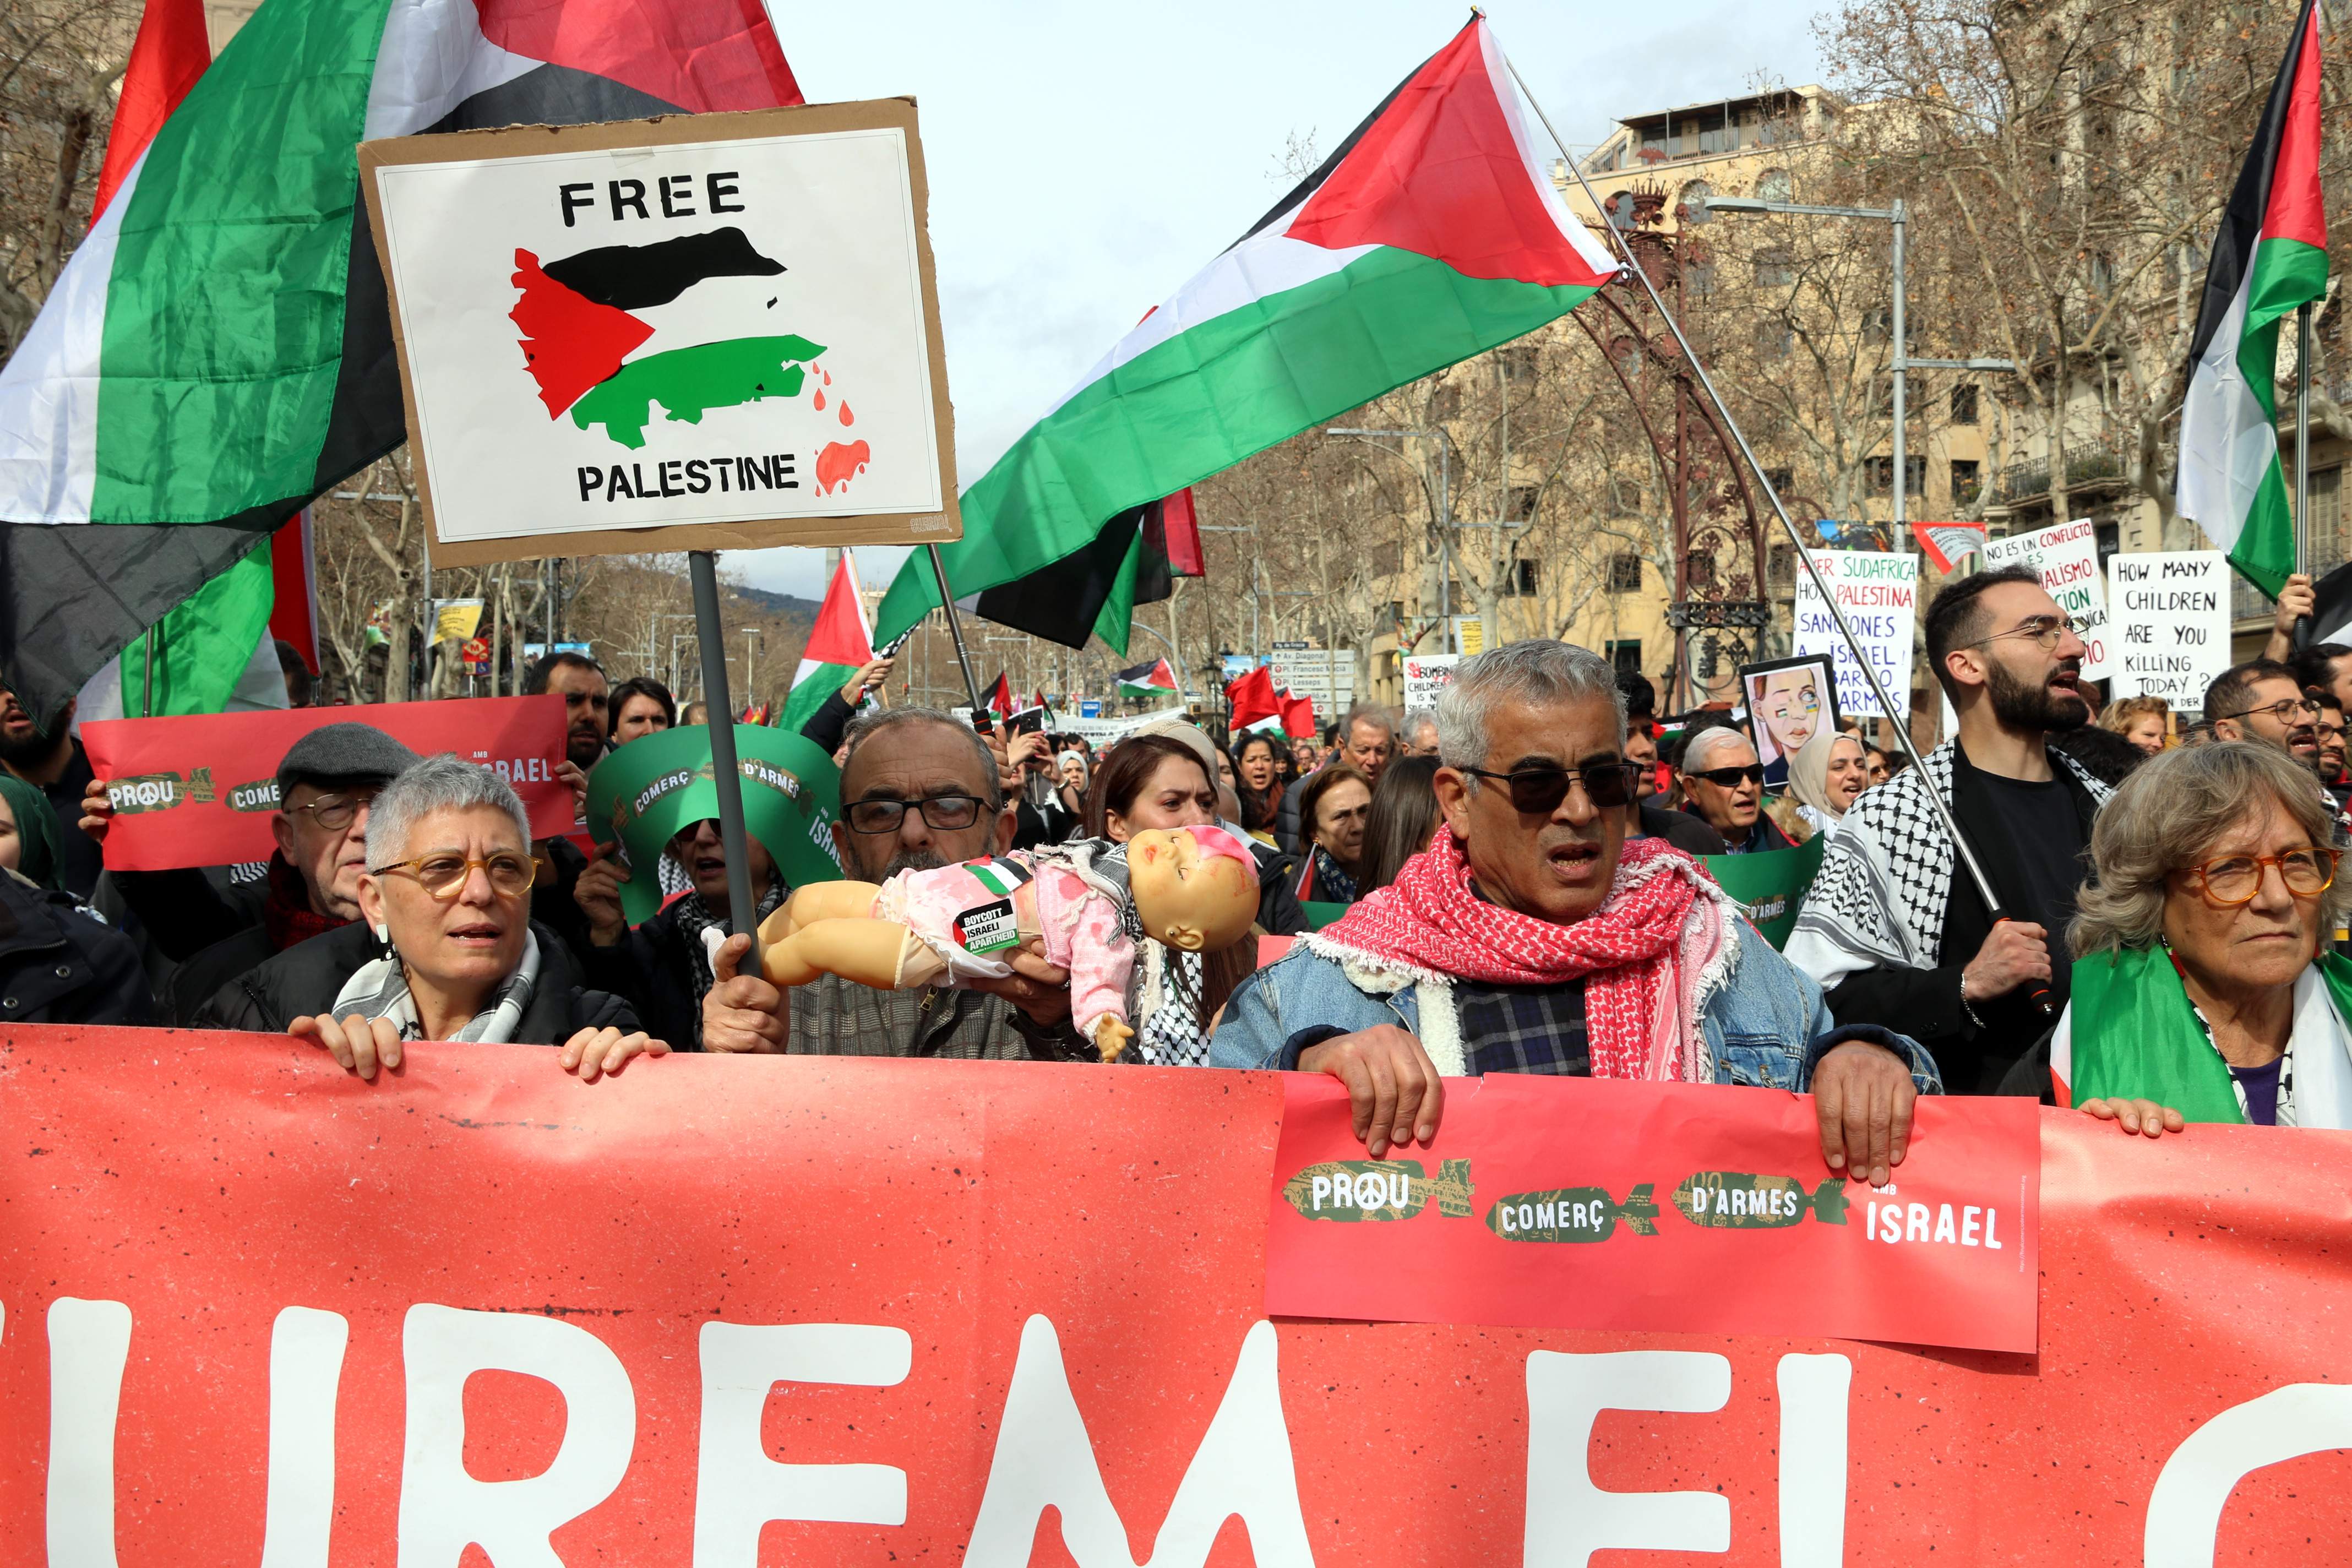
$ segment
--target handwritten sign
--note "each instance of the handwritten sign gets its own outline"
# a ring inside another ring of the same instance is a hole
[[[1989,569],[2018,563],[2031,566],[2040,574],[2044,587],[2071,619],[2086,649],[2080,674],[2086,679],[2107,679],[2112,670],[2112,658],[2107,601],[2098,557],[2095,525],[2089,519],[2078,519],[2031,532],[1987,542],[1984,559]]]
[[[1460,655],[1412,655],[1402,660],[1404,693],[1404,708],[1407,712],[1435,710],[1440,691],[1452,683]]]
[[[1881,682],[1896,703],[1907,703],[1912,683],[1913,652],[1917,607],[1918,557],[1876,552],[1818,550],[1809,552]],[[1798,574],[1794,606],[1796,654],[1827,654],[1834,659],[1838,711],[1848,717],[1893,717],[1877,701],[1853,653],[1840,635],[1828,605],[1814,589],[1810,574]]]
[[[2109,560],[2109,604],[2113,611],[2112,636],[2116,644],[2113,697],[2157,696],[2179,711],[2200,709],[2208,686],[2231,666],[2231,574],[2226,556],[2218,551],[2118,553]]]

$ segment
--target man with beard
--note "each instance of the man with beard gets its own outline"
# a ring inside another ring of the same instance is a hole
[[[702,1046],[709,1051],[1009,1059],[1099,1060],[1094,1046],[1071,1026],[1068,973],[1024,950],[1009,955],[1015,975],[961,987],[878,991],[830,974],[786,993],[753,973],[739,973],[750,941],[732,935],[718,952],[714,984],[703,1003]],[[1009,851],[1016,824],[995,757],[981,736],[961,721],[938,710],[903,707],[886,710],[850,727],[841,776],[842,819],[832,826],[836,852],[850,876],[878,884],[901,870],[931,869]]]
[[[2084,644],[2031,569],[2020,566],[1963,576],[1944,588],[1928,609],[1924,630],[1930,666],[1958,716],[1958,733],[1910,769],[1863,795],[1828,838],[1821,868],[1785,950],[1788,957],[1820,981],[1840,1023],[1876,1023],[1916,1037],[1934,1053],[1952,1092],[1995,1093],[2006,1071],[2054,1020],[2068,998],[2069,965],[2053,962],[2085,875],[2092,819],[2111,791],[2046,739],[2087,722],[2089,709],[2077,689]],[[1926,792],[1942,795],[2004,909],[1995,924]]]
[[[578,820],[583,822],[587,773],[605,753],[611,716],[609,683],[600,664],[584,655],[560,649],[541,658],[526,674],[522,695],[557,694],[563,698],[566,710],[565,761],[558,764],[557,775],[573,789]],[[574,898],[579,878],[589,863],[586,854],[571,839],[559,836],[539,841],[533,847],[541,868],[531,891],[531,918],[557,931],[583,963],[593,963],[596,957],[587,916]]]
[[[2338,818],[2338,845],[2352,841],[2352,823],[2346,820],[2341,805],[2328,788],[2341,771],[2325,754],[2319,731],[2324,703],[2336,700],[2322,689],[2305,690],[2295,668],[2263,657],[2231,667],[2209,686],[2202,716],[2214,740],[2254,740],[2284,749],[2319,782],[2330,809]],[[2341,707],[2331,710],[2341,747]]]
[[[75,821],[93,773],[85,753],[70,731],[75,705],[69,700],[50,730],[44,731],[11,689],[0,683],[0,767],[44,793],[61,825]],[[59,833],[58,883],[83,902],[91,898],[104,866],[98,846],[77,834]]]

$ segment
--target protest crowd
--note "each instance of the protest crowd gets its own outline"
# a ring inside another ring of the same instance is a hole
[[[419,1039],[541,1043],[589,1081],[671,1050],[1127,1063],[1325,1073],[1347,1086],[1358,1135],[1374,1158],[1433,1138],[1449,1079],[1501,1071],[1809,1090],[1830,1166],[1882,1184],[1904,1157],[1917,1094],[2038,1096],[2152,1138],[2196,1121],[2352,1127],[2352,988],[2336,954],[2352,901],[2335,873],[2348,836],[2342,728],[2352,648],[2326,644],[2230,668],[2192,716],[2137,700],[2106,705],[2080,676],[2084,644],[2032,570],[2010,566],[1953,579],[1927,608],[1924,638],[1958,731],[1912,767],[1843,726],[1807,738],[1772,793],[1747,716],[1708,709],[1662,723],[1650,684],[1569,643],[1523,640],[1462,660],[1431,712],[1355,707],[1317,741],[1163,718],[1099,748],[1039,717],[976,728],[966,711],[877,703],[889,659],[861,668],[802,731],[840,770],[832,845],[843,874],[870,885],[946,868],[1025,865],[1077,843],[1115,851],[1154,831],[1221,828],[1245,849],[1256,899],[1245,939],[1211,952],[1142,941],[1128,987],[1133,1041],[1111,1054],[1073,1026],[1073,974],[1032,937],[988,973],[884,989],[829,973],[781,987],[747,962],[717,820],[677,831],[654,868],[563,835],[540,838],[506,779],[449,754],[424,756],[364,722],[322,722],[277,761],[276,851],[263,866],[107,871],[99,858],[117,811],[70,731],[43,731],[12,693],[0,701],[0,1017],[290,1033],[377,1080]],[[563,700],[565,754],[554,771],[581,802],[604,760],[682,721],[667,689],[560,650],[531,669],[526,690]],[[1819,838],[1820,866],[1780,952],[1710,873],[1722,857],[1776,853]],[[767,846],[750,842],[755,918],[766,921],[794,892]],[[2000,900],[1997,919],[1939,823],[1939,797]],[[659,912],[632,924],[622,884],[658,876]]]

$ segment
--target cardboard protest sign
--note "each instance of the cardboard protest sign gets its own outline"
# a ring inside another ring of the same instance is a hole
[[[688,826],[719,816],[708,725],[677,726],[641,737],[607,754],[590,773],[587,814],[590,835],[598,845],[617,844],[632,876],[621,884],[624,916],[635,925],[657,911],[662,897],[655,869],[670,839]],[[798,734],[765,726],[737,724],[734,729],[747,832],[770,854],[788,888],[842,878],[830,831],[839,813],[839,773],[824,752]]]
[[[2231,576],[2227,556],[2219,551],[2118,553],[2109,559],[2111,636],[2115,649],[2112,699],[2156,695],[2177,711],[2200,710],[2207,688],[2231,664]]]
[[[1664,1324],[1679,1294],[1780,1300],[1785,1247],[1832,1234],[1897,1273],[1903,1253],[2013,1260],[2010,1214],[1975,1250],[1936,1240],[1944,1198],[1851,1187],[1843,1227],[1821,1217],[1821,1163],[1754,1162],[1702,1131],[1651,1121],[1658,1231],[1580,1245],[1499,1237],[1485,1216],[1540,1182],[1472,1163],[1472,1218],[1428,1212],[1460,1191],[1424,1160],[1438,1201],[1401,1223],[1288,1222],[1358,1246],[1465,1228],[1522,1265],[1685,1245],[1732,1260],[1708,1279],[1598,1273],[1561,1292],[1609,1305],[1636,1326],[1591,1331],[1265,1316],[1268,1215],[1287,1075],[1013,1063],[675,1054],[583,1084],[545,1046],[417,1043],[373,1084],[286,1037],[13,1026],[0,1046],[0,1536],[12,1563],[234,1564],[1951,1564],[1960,1568],[2147,1568],[2352,1562],[2342,1132],[2210,1125],[2150,1143],[2076,1113],[2040,1110],[2040,1331],[2032,1357],[1749,1330],[1690,1336]],[[1769,1126],[1800,1097],[1722,1086],[1670,1092]],[[1986,1102],[1928,1102],[1913,1156],[1929,1171],[1947,1131]],[[1528,1131],[1572,1149],[1594,1121],[1583,1110]],[[1639,1104],[1644,1087],[1599,1085],[1590,1104]],[[1504,1085],[1452,1084],[1447,1116]]]
[[[565,756],[565,708],[560,694],[516,698],[423,701],[149,719],[94,721],[80,727],[94,774],[106,784],[117,813],[103,844],[106,866],[116,871],[150,871],[264,860],[277,850],[271,822],[279,808],[276,775],[280,759],[299,738],[324,725],[346,722],[372,724],[424,756],[447,752],[493,769],[513,784],[530,816],[535,837],[570,833],[574,825],[573,795],[553,771]]]
[[[1406,711],[1434,710],[1440,694],[1453,680],[1455,668],[1463,655],[1407,655],[1401,662],[1403,683],[1403,707]]]
[[[1986,542],[1983,563],[1989,568],[2022,563],[2039,572],[2044,587],[2073,621],[2077,635],[2086,646],[2080,673],[2086,679],[2107,679],[2112,670],[2112,659],[2105,587],[2098,556],[2095,526],[2091,519],[2077,519],[2030,532]]]
[[[939,542],[959,537],[951,421],[926,218],[927,191],[912,101],[891,100],[614,123],[473,132],[368,142],[360,150],[362,178],[391,300],[411,438],[436,564],[467,565],[549,556],[823,542]]]
[[[1747,915],[1776,950],[1781,947],[1791,931],[1804,898],[1817,874],[1828,837],[1818,833],[1800,847],[1748,854],[1704,857],[1702,862],[1718,884],[1744,907]]]
[[[2031,1352],[2036,1347],[2037,1110],[2029,1100],[1920,1099],[1916,1144],[1885,1191],[1848,1183],[1823,1164],[1812,1105],[1790,1095],[1725,1095],[1719,1088],[1498,1074],[1449,1084],[1436,1142],[1379,1163],[1364,1159],[1344,1085],[1325,1075],[1285,1075],[1286,1109],[1268,1208],[1267,1312],[1310,1317],[1696,1332],[1807,1332],[1980,1350]]]
[[[1875,673],[1895,704],[1907,704],[1912,680],[1917,606],[1918,557],[1870,551],[1809,551]],[[1845,717],[1907,717],[1884,712],[1809,574],[1799,572],[1795,583],[1793,647],[1799,655],[1823,655],[1832,659],[1836,673],[1835,708]]]

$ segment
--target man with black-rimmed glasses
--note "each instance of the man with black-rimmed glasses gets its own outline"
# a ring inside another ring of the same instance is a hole
[[[1900,1029],[1929,1047],[1952,1092],[1995,1093],[2008,1069],[2051,1027],[2068,999],[2068,965],[2053,963],[2085,877],[2092,821],[2111,791],[2048,742],[2050,734],[2083,727],[2091,715],[2079,681],[2086,645],[2031,568],[2016,566],[1964,576],[1945,586],[1928,608],[1924,630],[1929,666],[1958,717],[1958,734],[1885,784],[1866,791],[1827,837],[1821,868],[1784,952],[1822,984],[1839,1023],[1872,1023]],[[1941,794],[1999,899],[2004,918],[1997,924],[1955,850],[1927,791]]]
[[[749,940],[735,936],[720,948],[713,968],[718,978],[703,1005],[703,1044],[705,1050],[970,1058],[1099,1060],[1098,1052],[1071,1027],[1067,973],[1024,951],[1009,955],[1014,975],[958,987],[878,991],[829,974],[787,994],[740,968]],[[841,776],[843,818],[833,826],[835,846],[849,876],[877,884],[900,871],[928,869],[1010,850],[1016,819],[1003,791],[997,757],[970,725],[941,710],[902,707],[884,710],[851,726]]]

